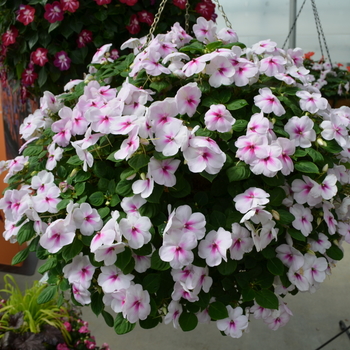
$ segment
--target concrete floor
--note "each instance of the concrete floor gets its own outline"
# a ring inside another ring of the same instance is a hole
[[[350,245],[345,245],[345,257],[333,270],[333,272],[314,294],[306,293],[300,293],[295,296],[289,296],[285,299],[294,315],[286,326],[276,331],[272,331],[260,320],[251,319],[248,333],[237,339],[221,336],[215,324],[207,325],[199,325],[193,332],[186,332],[176,329],[171,325],[161,325],[151,330],[145,330],[137,326],[132,332],[124,335],[118,335],[105,324],[102,317],[96,317],[88,307],[83,309],[83,319],[89,322],[89,327],[92,333],[96,338],[98,346],[107,341],[112,350],[223,350],[315,350],[331,338],[340,332],[339,321],[343,320],[347,326],[350,325]],[[328,350],[341,350],[350,349],[350,339],[345,333],[321,349]],[[36,273],[30,277],[13,273],[20,286],[30,285],[34,279],[40,279],[40,275]],[[0,272],[0,289],[3,285],[3,278],[4,272]]]

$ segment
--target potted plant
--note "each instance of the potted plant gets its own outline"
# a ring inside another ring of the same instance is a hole
[[[62,91],[64,85],[73,77],[81,76],[84,72],[97,48],[112,41],[115,48],[109,52],[114,58],[119,56],[117,48],[131,36],[143,36],[147,34],[153,22],[154,16],[160,4],[160,0],[69,0],[51,1],[25,0],[23,1],[0,1],[0,34],[1,38],[0,53],[0,73],[2,83],[17,81],[15,88],[21,87],[21,91],[23,102],[29,97],[38,98],[47,90],[57,94]],[[184,24],[186,8],[186,1],[176,0],[166,3],[166,10],[169,15],[162,18],[157,29],[165,32],[175,20]],[[190,0],[188,10],[189,14],[188,21],[193,24],[198,16],[204,16],[209,19],[214,15],[215,5],[209,0]]]
[[[83,349],[94,349],[109,350],[108,344],[104,344],[102,348],[96,347],[96,343],[88,328],[88,323],[81,320],[81,316],[78,308],[68,305],[64,307],[56,295],[46,302],[39,294],[46,288],[46,284],[35,280],[31,287],[22,292],[12,275],[4,275],[5,288],[0,291],[2,299],[0,303],[0,350],[27,350],[32,349],[38,350],[53,349],[58,350]]]
[[[0,204],[6,215],[5,239],[28,244],[28,248],[14,256],[14,263],[22,261],[31,250],[45,261],[40,272],[48,272],[48,286],[40,296],[49,299],[51,294],[70,292],[72,301],[80,305],[88,305],[120,334],[131,331],[137,322],[146,330],[162,322],[171,323],[185,331],[193,330],[199,322],[214,322],[223,334],[239,338],[247,328],[250,315],[259,318],[274,330],[286,324],[292,314],[282,297],[302,291],[314,292],[343,255],[342,244],[350,242],[348,216],[349,109],[332,109],[316,88],[304,83],[302,51],[298,50],[283,51],[271,40],[260,41],[250,48],[239,42],[236,32],[229,28],[217,32],[214,21],[198,18],[191,37],[177,22],[167,33],[148,40],[130,39],[121,46],[133,52],[113,60],[109,57],[110,44],[100,48],[93,58],[90,73],[80,80],[72,80],[59,96],[45,91],[40,108],[24,121],[20,131],[26,142],[17,158],[1,165],[8,170],[5,180],[9,185]],[[107,311],[106,306],[111,307],[115,315]]]
[[[317,87],[328,100],[333,108],[341,107],[343,105],[349,105],[350,77],[350,67],[343,68],[343,65],[339,63],[332,65],[323,58],[317,61],[312,58],[315,52],[309,52],[304,55],[304,65],[310,72],[310,81],[313,86]]]

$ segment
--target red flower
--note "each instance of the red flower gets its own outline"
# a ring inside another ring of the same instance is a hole
[[[311,57],[316,53],[312,52],[308,52],[304,54],[304,59],[311,59]]]
[[[173,5],[174,5],[183,10],[187,7],[186,6],[187,0],[173,0]]]
[[[70,67],[71,59],[70,59],[65,51],[60,51],[55,54],[55,59],[53,63],[57,67],[62,71],[64,70],[68,70]]]
[[[34,20],[35,10],[36,9],[29,5],[20,5],[18,12],[17,10],[17,15],[16,19],[20,22],[24,24],[25,26],[32,22]]]
[[[110,1],[112,0],[94,0],[97,4],[98,5],[106,5],[112,2]]]
[[[77,42],[78,46],[78,48],[85,47],[88,43],[92,42],[93,38],[92,34],[94,34],[91,31],[83,29],[78,36]]]
[[[121,3],[124,3],[129,6],[133,6],[139,1],[137,0],[120,0]],[[131,34],[133,34],[132,32]]]
[[[139,22],[139,21],[136,14],[133,14],[131,17],[130,21],[130,25],[126,26],[126,28],[129,32],[130,34],[134,35],[138,33],[141,29]]]
[[[211,20],[213,13],[214,15],[215,9],[215,4],[211,3],[213,2],[205,1],[198,3],[195,8],[195,11],[205,18],[207,20]]]
[[[33,68],[28,68],[24,70],[21,77],[22,79],[22,84],[25,86],[30,86],[34,84],[35,80],[37,80],[38,76],[38,75],[34,70]]]
[[[60,1],[62,8],[63,11],[67,11],[73,13],[78,9],[80,4],[79,1],[75,0],[60,0]]]
[[[31,60],[36,64],[40,66],[44,66],[48,61],[47,55],[48,51],[47,49],[43,48],[39,48],[35,51],[31,53]]]
[[[4,46],[8,46],[14,43],[15,43],[16,39],[18,35],[18,30],[16,27],[12,26],[4,33],[3,32],[1,39],[2,39],[2,43]]]
[[[350,66],[348,66],[346,67],[349,72],[350,72]]]
[[[342,67],[344,65],[341,63],[337,63],[338,68],[339,67]]]
[[[48,22],[53,23],[57,22],[58,21],[62,21],[64,17],[64,13],[60,3],[57,1],[55,1],[51,4],[46,4],[45,6],[45,10],[44,17]]]
[[[146,23],[150,26],[151,26],[154,20],[154,15],[151,13],[145,10],[137,12],[137,17],[139,21],[139,22]]]

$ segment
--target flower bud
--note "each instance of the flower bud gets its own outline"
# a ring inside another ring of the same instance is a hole
[[[323,218],[321,217],[317,217],[317,225],[319,226],[323,220]]]
[[[322,138],[318,138],[316,141],[320,146],[325,146],[323,147],[327,146],[327,144]]]
[[[69,176],[70,177],[74,177],[77,173],[79,170],[79,168],[74,168]]]
[[[328,164],[325,164],[323,168],[322,167],[322,172],[327,172],[329,167]]]
[[[278,221],[280,220],[280,215],[276,210],[272,210],[271,212],[274,219]]]

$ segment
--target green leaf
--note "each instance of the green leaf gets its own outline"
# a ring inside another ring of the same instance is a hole
[[[236,181],[240,181],[249,178],[251,174],[251,172],[248,166],[244,164],[241,165],[237,165],[227,169],[226,174],[230,182]]]
[[[25,156],[29,156],[29,157],[33,156],[38,155],[42,152],[43,148],[42,146],[29,146],[23,151],[23,155]]]
[[[76,256],[82,251],[83,247],[84,246],[82,241],[77,238],[75,238],[72,243],[62,248],[62,255],[64,259],[66,262],[70,260]]]
[[[163,194],[164,186],[158,185],[159,184],[154,184],[154,188],[152,193],[147,199],[148,202],[153,203],[159,203],[162,195]]]
[[[87,181],[91,177],[91,173],[89,172],[85,172],[84,170],[80,170],[76,175],[74,178],[74,180],[76,183],[81,182]]]
[[[307,173],[313,173],[317,174],[319,173],[319,169],[318,168],[314,163],[306,161],[299,161],[295,163],[295,169],[300,172]]]
[[[298,158],[306,156],[308,152],[306,151],[308,150],[300,149],[301,148],[297,149],[293,156],[294,157]]]
[[[103,208],[99,208],[98,211],[99,214],[102,220],[104,218],[110,213],[110,208],[106,207],[101,207]]]
[[[36,233],[34,229],[34,222],[32,221],[30,221],[22,225],[17,234],[17,240],[20,245],[28,241],[36,235]]]
[[[218,320],[223,319],[228,317],[228,312],[226,307],[223,303],[219,301],[212,302],[209,306],[208,312],[210,317],[214,320]]]
[[[275,211],[277,211],[279,215],[279,220],[277,220],[280,224],[287,225],[291,224],[295,219],[294,215],[287,211],[285,210],[279,209]]]
[[[119,182],[118,183],[116,187],[116,193],[124,197],[127,197],[132,195],[133,194],[132,189],[132,182],[128,180],[123,180]]]
[[[247,120],[242,119],[238,119],[238,121],[237,119],[232,127],[232,130],[236,132],[240,132],[246,129],[248,122]]]
[[[295,239],[299,241],[305,242],[306,241],[306,237],[299,231],[293,228],[288,228],[288,230],[287,231],[290,236]]]
[[[170,264],[167,262],[165,262],[160,259],[158,250],[155,250],[151,258],[151,268],[158,271],[164,271],[169,269],[170,268]]]
[[[132,253],[130,249],[131,248],[126,247],[125,250],[117,255],[117,260],[115,264],[118,267],[124,272],[130,262],[131,262],[132,258]]]
[[[170,83],[166,80],[162,80],[158,81],[155,81],[150,84],[150,88],[156,90],[158,93],[165,89],[169,88]]]
[[[334,154],[338,154],[343,151],[343,148],[334,140],[330,140],[332,141],[324,141],[326,144],[326,146],[322,146],[322,148],[329,152]]]
[[[264,308],[273,309],[278,309],[279,303],[277,296],[271,291],[266,289],[261,289],[263,290],[257,291],[255,293],[255,300],[257,304]]]
[[[161,318],[159,317],[148,317],[147,319],[143,320],[139,320],[139,325],[144,329],[151,329],[155,327],[161,322]]]
[[[148,291],[151,294],[156,293],[158,290],[160,286],[161,280],[161,275],[158,273],[153,273],[146,275],[142,283],[143,289]]]
[[[324,159],[323,155],[319,152],[312,148],[309,148],[307,149],[308,153],[312,159],[314,163],[320,163],[324,162]]]
[[[38,268],[38,272],[41,274],[43,274],[47,271],[51,270],[52,268],[56,267],[57,263],[57,258],[55,257],[51,257],[53,258],[50,258],[42,265]]]
[[[93,206],[98,206],[102,205],[105,200],[104,192],[98,191],[93,193],[89,196],[89,203]]]
[[[81,182],[77,183],[74,187],[75,191],[77,196],[79,196],[84,193],[86,185],[86,183],[84,182]]]
[[[83,164],[83,161],[79,159],[80,158],[76,155],[73,156],[68,159],[67,164],[70,164],[76,166],[74,165],[79,165]]]
[[[182,312],[179,318],[179,324],[182,330],[185,331],[190,331],[196,328],[197,324],[198,324],[198,320],[197,316],[193,313]]]
[[[103,309],[101,313],[106,323],[109,327],[113,327],[114,325],[114,320],[112,315],[104,310]]]
[[[237,110],[242,108],[248,105],[248,103],[247,101],[243,99],[241,99],[233,101],[226,105],[226,108],[229,110]],[[248,123],[247,121],[246,126]]]
[[[336,245],[332,244],[332,246],[328,249],[326,250],[326,254],[332,259],[336,260],[337,261],[341,261],[339,260],[343,259],[344,255],[343,251]]]
[[[255,299],[255,294],[254,290],[250,288],[245,288],[247,289],[242,289],[242,297],[244,302],[251,301]]]
[[[38,82],[40,89],[46,82],[48,77],[47,72],[45,67],[42,67],[39,72],[38,78]]]
[[[208,204],[209,200],[208,194],[205,192],[196,192],[194,196],[194,200],[196,204],[196,206],[201,207],[202,207]]]
[[[137,170],[131,168],[124,170],[120,175],[120,179],[123,180],[125,180],[133,175],[137,173]]]
[[[58,290],[58,287],[56,286],[47,286],[40,294],[37,299],[37,303],[39,304],[43,304],[48,302],[52,300],[57,294]]]
[[[270,193],[270,205],[271,205],[275,207],[279,207],[282,203],[282,201],[286,198],[286,194],[284,190],[280,187],[275,187]]]
[[[153,249],[153,247],[151,243],[150,243],[143,245],[141,248],[137,249],[133,249],[133,251],[136,255],[140,256],[144,256],[149,255],[152,253]]]
[[[39,36],[38,37],[38,33],[39,32],[35,31],[28,41],[28,46],[30,50],[31,50],[36,43],[37,43]]]
[[[210,224],[214,226],[217,229],[221,227],[224,227],[226,223],[226,218],[225,214],[219,211],[215,210],[211,213],[210,218]]]
[[[267,266],[268,270],[274,275],[280,276],[284,274],[284,266],[281,260],[276,257],[269,260],[268,259]]]
[[[220,41],[214,41],[216,42],[212,42],[206,45],[205,49],[211,52],[217,49],[217,48],[221,48],[222,46],[222,42]]]
[[[229,258],[227,262],[223,261],[222,261],[220,265],[217,266],[217,268],[220,274],[225,276],[230,275],[235,271],[237,267],[237,262],[234,260],[230,259]]]
[[[116,205],[120,203],[120,201],[121,201],[119,196],[116,194],[114,194],[111,199],[110,201],[110,205],[112,208],[116,206]]]
[[[119,335],[125,334],[131,331],[135,328],[136,323],[131,323],[125,319],[124,318],[122,315],[122,313],[120,313],[119,312],[114,321],[114,328],[115,332]]]
[[[56,21],[56,22],[50,24],[49,28],[48,29],[48,33],[49,33],[54,30],[59,26],[61,22],[60,21]]]
[[[91,308],[95,315],[97,316],[101,313],[104,308],[104,304],[102,300],[103,296],[103,294],[98,292],[96,292],[91,295]]]
[[[14,265],[18,264],[24,261],[28,257],[29,253],[29,247],[28,247],[23,250],[19,251],[12,259],[11,264]]]
[[[69,203],[70,203],[71,199],[64,199],[62,200],[58,203],[56,207],[58,211],[65,209]]]
[[[60,283],[59,286],[61,291],[65,291],[70,290],[71,286],[67,278],[63,278]]]
[[[205,178],[211,182],[213,182],[215,178],[216,178],[218,174],[210,174],[205,171],[204,171],[200,173],[201,176]]]
[[[145,154],[141,153],[142,154],[137,154],[130,159],[129,162],[128,162],[130,166],[136,170],[138,170],[148,165],[150,158],[150,157]]]

